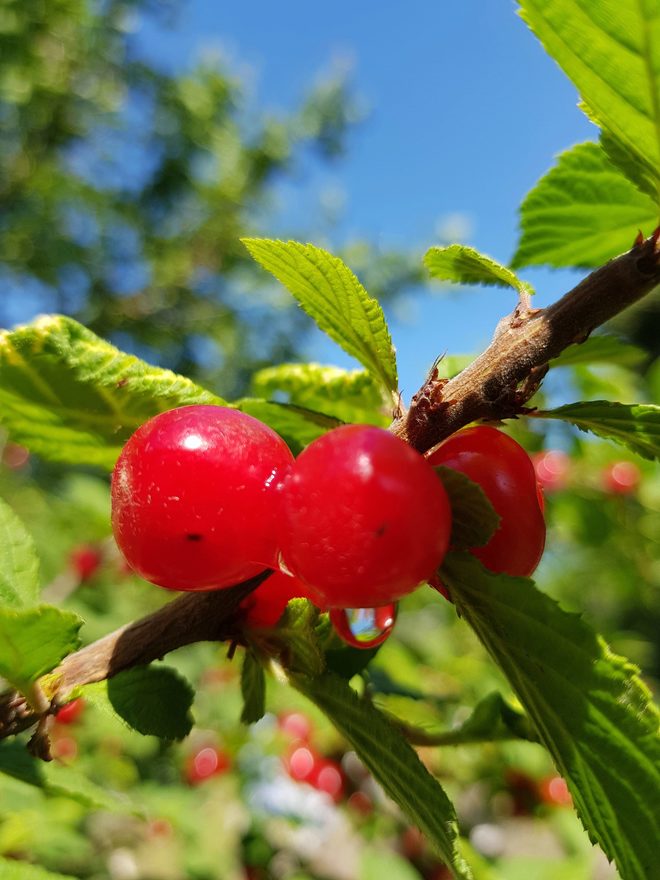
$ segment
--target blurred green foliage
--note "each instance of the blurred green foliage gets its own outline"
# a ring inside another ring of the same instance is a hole
[[[278,188],[306,162],[332,163],[343,154],[348,130],[359,118],[357,103],[343,75],[326,76],[290,115],[263,114],[249,101],[241,82],[219,59],[207,59],[179,75],[144,60],[136,30],[141,18],[166,14],[169,4],[124,0],[5,0],[0,10],[0,279],[6,293],[0,305],[0,324],[7,326],[41,311],[70,314],[121,347],[190,376],[199,377],[226,396],[244,394],[250,374],[258,367],[293,359],[307,322],[282,291],[268,283],[240,243],[239,236],[277,229],[281,235],[329,231],[321,210],[302,230],[291,228],[296,221],[278,208]],[[421,276],[421,268],[405,254],[374,254],[368,244],[353,242],[352,259],[377,296],[388,296]]]

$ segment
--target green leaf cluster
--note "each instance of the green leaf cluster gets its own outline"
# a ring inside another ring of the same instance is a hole
[[[601,129],[600,144],[581,144],[561,156],[556,166],[536,185],[521,207],[522,236],[513,262],[516,267],[535,263],[556,266],[593,267],[630,248],[639,229],[649,232],[657,225],[660,208],[660,68],[657,48],[660,41],[660,16],[656,2],[587,4],[574,0],[521,0],[521,14],[550,54],[579,89],[585,114]]]

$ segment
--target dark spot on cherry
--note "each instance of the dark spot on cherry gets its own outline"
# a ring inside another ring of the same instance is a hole
[[[203,540],[203,535],[199,533],[188,533],[186,536],[186,540],[193,542],[198,542],[202,540]]]

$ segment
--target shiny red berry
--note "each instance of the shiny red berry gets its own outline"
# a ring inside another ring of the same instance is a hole
[[[112,482],[112,521],[116,541],[131,568],[145,579],[166,588],[178,590],[205,590],[229,586],[255,575],[265,567],[275,566],[275,487],[294,458],[283,440],[270,428],[253,417],[230,408],[196,404],[162,413],[141,426],[126,443],[114,470]]]
[[[533,465],[528,454],[515,440],[498,430],[487,426],[477,426],[457,432],[441,444],[428,460],[434,466],[444,465],[462,473],[481,486],[500,518],[498,529],[485,546],[473,548],[472,552],[491,571],[518,576],[529,576],[536,569],[544,549],[546,530],[542,507],[542,496],[537,482]]]
[[[391,603],[412,590],[438,567],[447,549],[451,526],[451,514],[447,496],[437,476],[422,457],[407,444],[384,429],[354,424],[334,429],[311,443],[300,455],[282,483],[278,531],[282,562],[289,571],[320,592],[325,608],[374,607]]]

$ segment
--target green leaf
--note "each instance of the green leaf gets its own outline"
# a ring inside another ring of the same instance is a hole
[[[12,609],[0,608],[0,675],[24,694],[37,679],[57,666],[63,658],[80,646],[78,633],[83,621],[76,615],[48,605],[42,605],[31,609]]]
[[[585,142],[560,155],[556,165],[536,185],[526,197],[520,208],[521,237],[512,264],[517,267],[532,264],[592,268],[631,248],[639,230],[652,230],[658,223],[658,211],[653,201],[639,191],[614,167],[598,144]]]
[[[419,731],[420,736],[416,741],[425,745],[448,746],[479,743],[484,743],[515,739],[538,740],[526,715],[508,701],[498,692],[493,692],[479,701],[469,716],[462,724],[447,731],[431,732]]]
[[[566,781],[584,825],[627,880],[648,880],[657,865],[657,844],[660,834],[657,805],[660,794],[660,739],[658,735],[659,714],[650,702],[650,695],[631,664],[614,654],[578,616],[562,611],[554,601],[537,590],[531,580],[488,573],[471,554],[449,554],[442,569],[443,580],[450,585],[458,612],[470,625],[504,673]]]
[[[0,772],[26,784],[43,790],[44,794],[57,797],[67,797],[89,808],[136,813],[135,808],[125,796],[110,791],[94,783],[70,767],[65,767],[56,763],[46,763],[31,756],[27,751],[23,743],[16,741],[0,741]]]
[[[631,181],[640,192],[648,196],[655,205],[657,198],[657,170],[648,165],[640,155],[631,153],[618,139],[612,132],[603,127],[601,132],[600,143],[602,148],[613,165],[617,167],[627,179]],[[593,117],[591,110],[587,106],[583,107],[588,116]],[[603,125],[595,116],[593,120],[596,125]]]
[[[544,419],[557,419],[570,422],[584,432],[588,431],[617,443],[646,458],[657,460],[660,456],[660,406],[648,404],[625,404],[601,400],[564,405],[555,409],[534,411],[531,416]]]
[[[39,565],[35,547],[31,537],[20,520],[13,511],[4,501],[0,500],[0,605],[19,607],[33,604],[38,600],[39,590]]]
[[[316,634],[316,625],[319,619],[319,610],[307,599],[297,598],[290,600],[275,630],[270,638],[277,644],[283,665],[290,671],[310,675],[320,674],[324,670],[325,662]]]
[[[133,814],[139,814],[140,810],[124,793],[115,792],[93,782],[86,776],[70,767],[53,762],[44,766],[45,785],[44,790],[46,794],[60,797],[65,796],[90,809]]]
[[[442,482],[450,502],[452,514],[452,526],[450,543],[453,548],[459,550],[486,545],[498,527],[500,519],[484,491],[479,485],[460,472],[445,466],[439,466],[434,468]]]
[[[392,420],[384,410],[383,394],[370,373],[363,370],[346,371],[337,367],[311,363],[302,364],[290,363],[262,369],[253,376],[252,385],[255,394],[261,397],[271,397],[275,394],[285,392],[289,403],[325,413],[349,423],[369,423],[385,426]]]
[[[265,697],[266,689],[264,669],[259,660],[249,648],[245,653],[241,673],[241,690],[244,704],[240,720],[245,724],[251,724],[260,720],[265,712]]]
[[[444,247],[433,247],[428,250],[424,258],[425,264],[431,276],[449,282],[470,285],[478,284],[512,288],[520,294],[533,294],[533,289],[531,285],[519,279],[514,272],[470,247],[455,244]]]
[[[14,439],[46,459],[81,465],[93,465],[111,469],[126,439],[149,418],[162,411],[189,404],[223,404],[222,400],[181,376],[149,365],[130,355],[125,354],[70,318],[55,315],[41,317],[31,324],[0,334],[0,420],[8,429]]]
[[[521,0],[521,14],[549,53],[574,83],[588,109],[588,115],[606,130],[629,155],[636,167],[645,167],[654,184],[656,205],[659,200],[660,182],[660,11],[656,0],[639,0],[635,2],[609,2],[591,3],[580,0]]]
[[[189,734],[193,724],[191,709],[194,697],[194,689],[176,670],[165,666],[148,665],[134,668],[120,673],[107,681],[107,692],[109,700],[117,714],[132,728],[145,735],[151,735],[170,740],[181,740]]]
[[[382,309],[377,301],[369,296],[356,277],[340,259],[310,244],[246,238],[243,242],[254,259],[282,283],[323,330],[349,354],[354,357],[392,394],[396,394],[398,389],[395,353]]]
[[[330,430],[343,424],[338,418],[295,405],[268,401],[252,398],[244,398],[230,404],[238,409],[255,417],[267,424],[280,435],[295,454],[315,439]]]
[[[596,335],[590,337],[582,343],[571,345],[549,363],[550,367],[564,367],[585,364],[604,364],[631,367],[637,366],[648,358],[647,352],[640,348],[611,335]]]
[[[416,753],[404,738],[372,704],[358,696],[343,679],[331,672],[315,678],[299,676],[293,678],[291,683],[322,710],[339,731],[351,744],[360,758],[387,794],[398,804],[408,817],[434,844],[456,878],[471,878],[471,872],[458,851],[458,831],[454,808],[441,786],[422,764]]]
[[[3,880],[76,880],[72,875],[64,875],[60,873],[55,873],[40,866],[17,860],[0,857],[0,875]]]
[[[45,787],[44,762],[33,758],[27,750],[24,743],[15,740],[0,740],[0,772],[27,784],[37,787]]]

